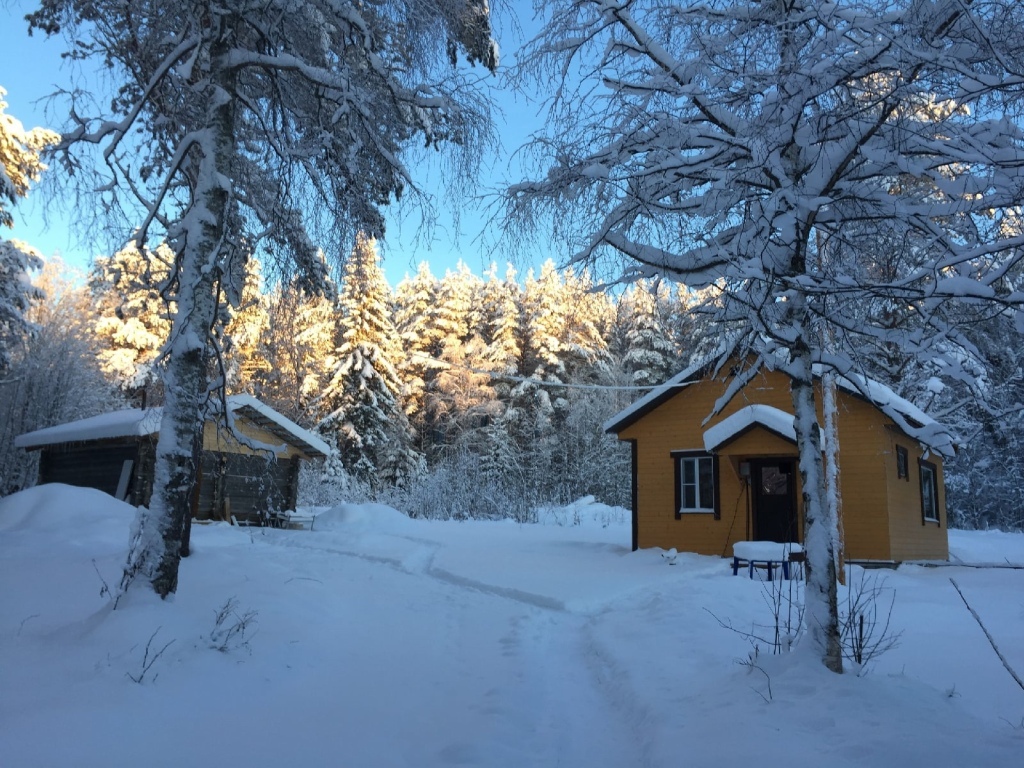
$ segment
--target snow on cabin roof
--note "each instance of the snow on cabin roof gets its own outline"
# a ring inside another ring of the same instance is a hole
[[[867,400],[892,419],[907,434],[941,455],[949,457],[954,455],[955,438],[946,427],[937,422],[920,409],[881,383],[857,374],[835,377],[838,388]],[[713,355],[695,363],[645,395],[604,423],[604,431],[610,433],[619,432],[704,375],[714,363],[718,356]],[[813,368],[814,376],[820,376],[824,367],[816,363]],[[770,368],[772,361],[766,360]]]
[[[705,449],[710,452],[727,442],[752,426],[760,425],[788,440],[795,442],[796,438],[793,415],[772,406],[761,404],[753,404],[744,407],[715,425],[707,429],[703,434]]]
[[[159,430],[162,416],[162,407],[145,409],[124,409],[35,431],[18,436],[14,441],[17,448],[30,449],[63,443],[90,441],[123,437],[138,437],[156,434]],[[251,395],[234,395],[227,398],[228,406],[231,412],[245,416],[248,420],[297,447],[311,457],[324,456],[330,454],[330,448],[324,441],[309,431],[304,429]]]
[[[658,405],[669,396],[693,383],[692,378],[708,364],[705,359],[698,363],[690,366],[661,385],[653,389],[604,423],[603,428],[606,433],[617,432],[633,421]]]

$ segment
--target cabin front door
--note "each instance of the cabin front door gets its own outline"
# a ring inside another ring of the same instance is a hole
[[[796,542],[799,538],[798,534],[795,479],[795,462],[791,459],[790,458],[751,460],[751,478],[754,518],[754,539],[759,541]]]

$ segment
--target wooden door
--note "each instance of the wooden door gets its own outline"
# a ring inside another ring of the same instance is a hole
[[[796,542],[799,538],[796,502],[795,463],[793,459],[781,458],[777,459],[762,459],[751,461],[752,484],[754,515],[754,539],[759,541]]]

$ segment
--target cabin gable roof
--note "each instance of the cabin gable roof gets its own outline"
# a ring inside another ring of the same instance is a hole
[[[839,389],[849,395],[863,400],[890,418],[897,414],[909,426],[920,433],[916,435],[908,433],[894,418],[897,428],[911,438],[943,456],[954,456],[954,438],[949,430],[883,384],[858,374],[851,373],[846,376],[836,376],[836,384]],[[608,420],[603,426],[606,433],[618,434],[694,384],[704,379],[714,368],[716,358],[703,360],[685,369]],[[816,364],[813,369],[815,377],[820,377],[824,368]],[[770,361],[766,361],[768,370],[772,369]],[[787,433],[784,429],[779,435],[785,437]]]

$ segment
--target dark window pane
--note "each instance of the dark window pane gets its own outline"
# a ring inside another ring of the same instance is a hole
[[[908,453],[905,448],[897,446],[897,461],[898,479],[903,479],[908,477]]]
[[[693,485],[685,485],[683,489],[684,495],[683,507],[686,509],[694,509],[697,507],[696,502],[696,487]]]
[[[788,495],[789,491],[788,485],[789,481],[789,476],[781,472],[778,466],[763,466],[761,469],[761,491],[763,495]]]
[[[714,506],[714,490],[713,463],[711,459],[701,459],[699,462],[699,475],[700,507],[706,509],[712,509]]]
[[[695,466],[696,460],[692,459],[682,459],[683,469],[683,483],[693,485],[696,481],[695,474]]]
[[[929,519],[937,519],[937,501],[935,497],[935,476],[933,471],[930,467],[921,465],[921,484],[922,500],[925,517]]]

